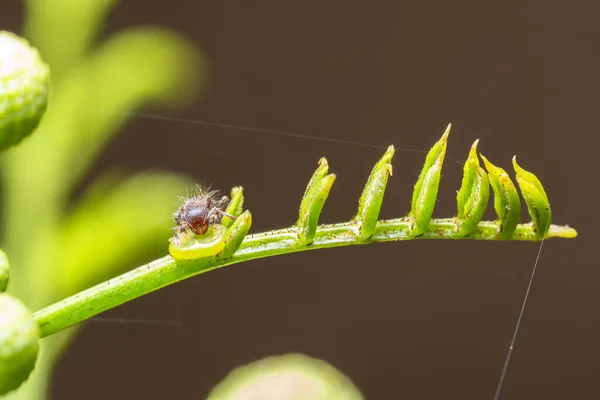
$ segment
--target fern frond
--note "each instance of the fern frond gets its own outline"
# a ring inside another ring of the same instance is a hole
[[[379,242],[419,239],[452,239],[537,241],[550,238],[573,238],[577,236],[576,230],[570,227],[551,224],[551,213],[546,191],[537,177],[519,166],[513,158],[516,179],[532,220],[528,223],[519,223],[521,204],[516,187],[504,169],[496,166],[482,156],[487,172],[480,166],[477,154],[477,140],[472,146],[464,167],[462,184],[457,196],[457,215],[449,218],[432,218],[436,201],[450,125],[429,153],[414,189],[410,211],[407,216],[386,220],[378,220],[388,179],[392,174],[394,147],[390,146],[373,168],[360,198],[357,213],[349,222],[318,225],[320,215],[336,177],[329,173],[329,166],[325,158],[320,159],[318,167],[310,180],[300,204],[298,221],[289,228],[248,235],[252,220],[250,212],[242,210],[243,192],[241,187],[233,187],[227,213],[236,219],[225,218],[207,234],[188,240],[171,240],[170,247],[171,256],[167,256],[96,286],[35,313],[34,317],[40,325],[44,337],[140,296],[189,277],[218,268],[254,259],[302,251]],[[498,219],[493,221],[481,221],[489,201],[490,185],[494,195],[494,206]]]

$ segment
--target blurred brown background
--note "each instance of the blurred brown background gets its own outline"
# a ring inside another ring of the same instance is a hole
[[[463,160],[473,140],[480,137],[480,151],[507,171],[516,152],[522,166],[538,174],[549,193],[556,223],[575,226],[581,235],[575,240],[546,241],[501,399],[600,399],[597,377],[600,360],[600,320],[596,309],[600,301],[600,272],[594,231],[597,226],[597,117],[600,68],[598,6],[591,2],[526,1],[482,4],[476,1],[315,1],[291,2],[122,0],[111,16],[105,34],[136,24],[161,24],[187,35],[205,52],[210,64],[210,82],[203,98],[179,117],[381,145],[426,150],[437,140],[448,122],[454,123],[447,156]],[[492,399],[539,245],[528,243],[410,241],[311,252],[255,261],[196,277],[120,307],[104,316],[119,318],[180,321],[181,327],[91,322],[58,367],[53,390],[54,399],[200,399],[235,366],[273,354],[300,352],[326,360],[351,377],[369,399]],[[384,149],[135,118],[105,153],[93,173],[119,165],[133,170],[160,168],[186,172],[227,192],[232,185],[243,185],[256,232],[293,224],[304,187],[321,156],[326,156],[338,178],[321,219],[327,223],[351,218],[367,174]],[[385,219],[402,215],[409,209],[412,186],[424,159],[423,153],[398,151],[382,214]],[[452,216],[463,167],[447,159],[435,216]],[[18,2],[2,4],[1,28],[19,32],[22,11]]]

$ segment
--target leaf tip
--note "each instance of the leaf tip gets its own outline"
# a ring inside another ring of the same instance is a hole
[[[445,142],[446,142],[451,130],[451,123],[449,123],[445,131],[444,132],[440,141]]]
[[[519,165],[518,166],[516,155],[514,155],[512,159],[513,168],[514,168],[516,173],[518,174],[524,171],[523,170]]]
[[[476,161],[477,165],[479,165],[479,161],[477,155],[477,149],[479,141],[479,139],[476,139],[472,145],[467,159]]]
[[[564,226],[550,225],[544,239],[553,238],[563,238],[570,239],[578,237],[578,232],[573,228],[567,225]]]
[[[480,153],[479,155],[480,155],[484,163],[485,167],[488,172],[491,172],[491,170],[494,166],[484,155]]]

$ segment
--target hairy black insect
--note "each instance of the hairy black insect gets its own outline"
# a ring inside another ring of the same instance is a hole
[[[225,196],[220,196],[218,190],[210,191],[205,191],[198,187],[195,194],[184,199],[183,205],[174,213],[174,219],[177,225],[173,230],[175,238],[178,242],[180,234],[189,230],[198,236],[206,233],[211,225],[220,223],[223,216],[227,216],[232,219],[236,218],[225,212],[229,202],[229,198]]]

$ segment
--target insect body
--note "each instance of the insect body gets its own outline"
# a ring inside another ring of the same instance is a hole
[[[181,234],[190,231],[197,235],[202,235],[206,233],[211,225],[219,224],[223,216],[227,216],[232,219],[236,219],[224,211],[229,203],[229,199],[225,195],[218,199],[218,191],[205,192],[199,189],[199,194],[186,199],[183,205],[177,211],[174,215],[174,219],[177,225],[173,230],[177,243]]]

